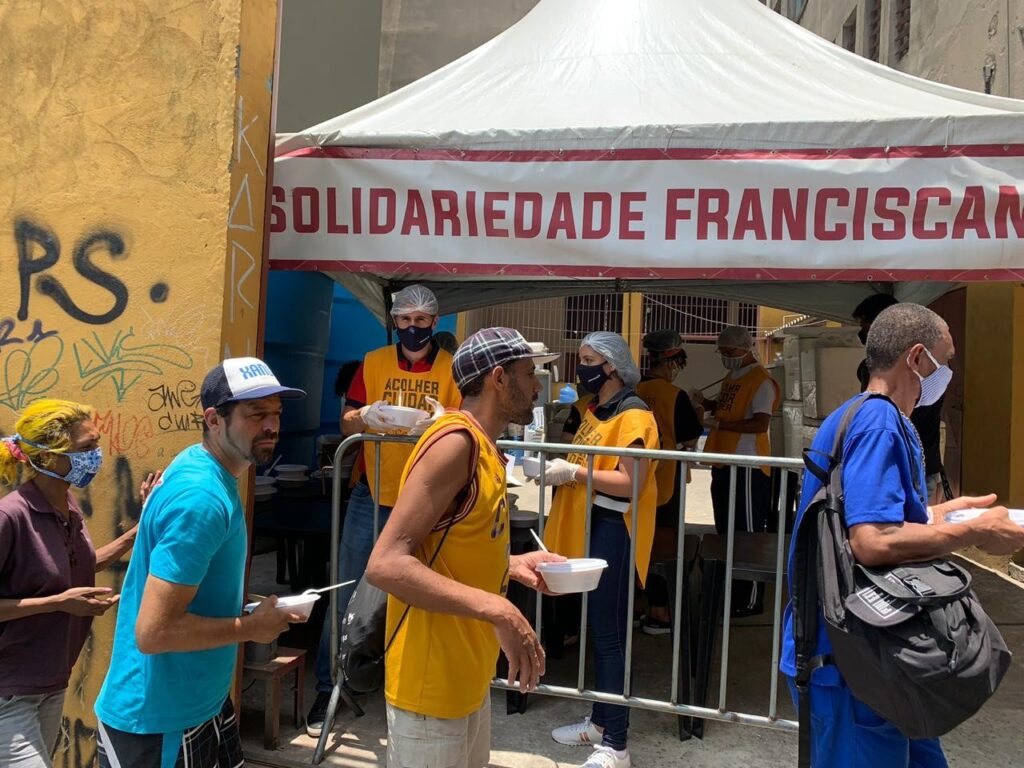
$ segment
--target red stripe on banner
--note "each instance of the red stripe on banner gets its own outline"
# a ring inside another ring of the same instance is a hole
[[[674,160],[842,160],[909,158],[985,157],[1024,157],[1024,144],[987,144],[983,145],[969,145],[898,147],[881,147],[838,149],[754,150],[672,149],[530,150],[460,150],[387,148],[313,147],[292,151],[276,158],[408,160],[478,162],[546,162],[557,161],[588,162]]]
[[[469,263],[407,262],[403,263],[323,260],[303,260],[271,259],[270,266],[274,270],[364,273],[379,276],[400,277],[404,275],[441,275],[471,278],[490,278],[517,277],[612,279],[654,279],[804,281],[919,281],[952,282],[1024,281],[1024,270],[1004,269],[839,269],[824,267],[814,269],[714,268],[656,268],[516,264],[504,265]]]

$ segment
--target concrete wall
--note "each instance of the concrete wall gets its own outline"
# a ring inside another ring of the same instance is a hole
[[[893,19],[895,0],[881,0],[881,30],[880,61],[896,69],[932,80],[977,91],[985,91],[984,67],[994,66],[991,77],[991,94],[1024,98],[1024,42],[1018,27],[1024,24],[1024,0],[925,0],[912,3],[909,53],[897,61],[893,48]],[[843,26],[853,11],[857,12],[857,53],[864,55],[866,48],[865,0],[810,0],[799,23],[830,41],[842,44]]]
[[[80,0],[0,3],[0,110],[5,150],[0,155],[0,264],[8,286],[0,301],[0,431],[11,432],[18,411],[35,397],[52,396],[84,401],[97,407],[106,461],[100,476],[80,496],[94,543],[101,547],[138,518],[137,487],[145,472],[165,466],[180,449],[200,439],[201,425],[198,391],[203,375],[226,352],[255,351],[259,316],[268,137],[276,19],[275,0],[211,0],[172,7],[157,0],[135,0],[98,5]],[[112,613],[98,619],[70,683],[64,724],[67,737],[55,760],[59,766],[91,766],[95,753],[92,706],[107,666],[115,617]],[[120,587],[125,564],[97,576],[99,584]]]
[[[377,98],[382,0],[282,0],[281,52],[278,74],[277,132],[284,133],[298,132]]]

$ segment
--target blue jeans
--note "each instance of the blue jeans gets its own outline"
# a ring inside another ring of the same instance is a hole
[[[908,739],[895,727],[853,696],[849,688],[841,682],[838,686],[811,685],[811,768],[861,768],[866,765],[875,768],[949,768],[938,739]],[[788,678],[791,694],[797,707],[797,691],[792,679]]]
[[[587,605],[587,618],[595,649],[595,690],[622,695],[624,687],[626,634],[631,616],[627,617],[628,591],[634,570],[630,562],[630,541],[622,514],[593,508],[589,556],[606,560],[608,565],[596,589],[589,594]],[[629,719],[629,707],[595,702],[592,709],[592,723],[604,729],[602,745],[619,750],[626,750]]]
[[[338,581],[359,580],[364,574],[378,531],[374,532],[374,503],[366,482],[360,482],[352,489],[348,502],[339,549],[339,562]],[[315,671],[317,679],[316,690],[320,692],[331,692],[333,685],[331,675],[332,661],[330,653],[330,622],[328,613],[324,621],[316,660]],[[352,585],[337,589],[339,625],[356,585]],[[383,528],[391,511],[391,507],[379,506],[379,529]]]

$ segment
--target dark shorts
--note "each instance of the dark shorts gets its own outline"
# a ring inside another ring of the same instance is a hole
[[[198,726],[182,731],[160,734],[134,734],[121,731],[101,722],[98,727],[98,759],[100,768],[238,768],[244,765],[237,720],[231,700],[227,698],[219,714]]]

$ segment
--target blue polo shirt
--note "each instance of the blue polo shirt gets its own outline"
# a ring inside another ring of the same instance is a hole
[[[927,523],[926,485],[922,449],[911,422],[887,399],[876,397],[867,400],[854,416],[847,430],[843,446],[842,484],[845,497],[844,511],[848,527],[869,523],[880,524]],[[857,398],[853,398],[834,412],[822,423],[811,449],[830,455],[845,410]],[[796,675],[792,612],[792,603],[785,607],[782,656],[780,666],[783,673],[791,677]],[[798,528],[809,504],[823,484],[806,469],[803,474],[800,504],[794,531]],[[840,678],[836,666],[825,666],[814,671],[811,681],[819,685],[839,685]],[[832,652],[822,616],[819,611],[817,655]],[[791,545],[787,569],[793,575],[794,549]],[[820,466],[826,461],[822,455],[811,454]],[[909,442],[900,426],[902,419]],[[915,490],[914,476],[920,491]]]
[[[247,546],[245,519],[235,478],[201,445],[190,446],[174,459],[147,500],[121,594],[110,666],[94,709],[100,721],[119,730],[137,734],[172,733],[197,726],[220,712],[232,683],[237,653],[237,643],[200,651],[146,655],[138,650],[135,638],[136,621],[146,581],[150,574],[172,583],[198,587],[187,611],[198,616],[220,618],[237,617],[241,613]]]

